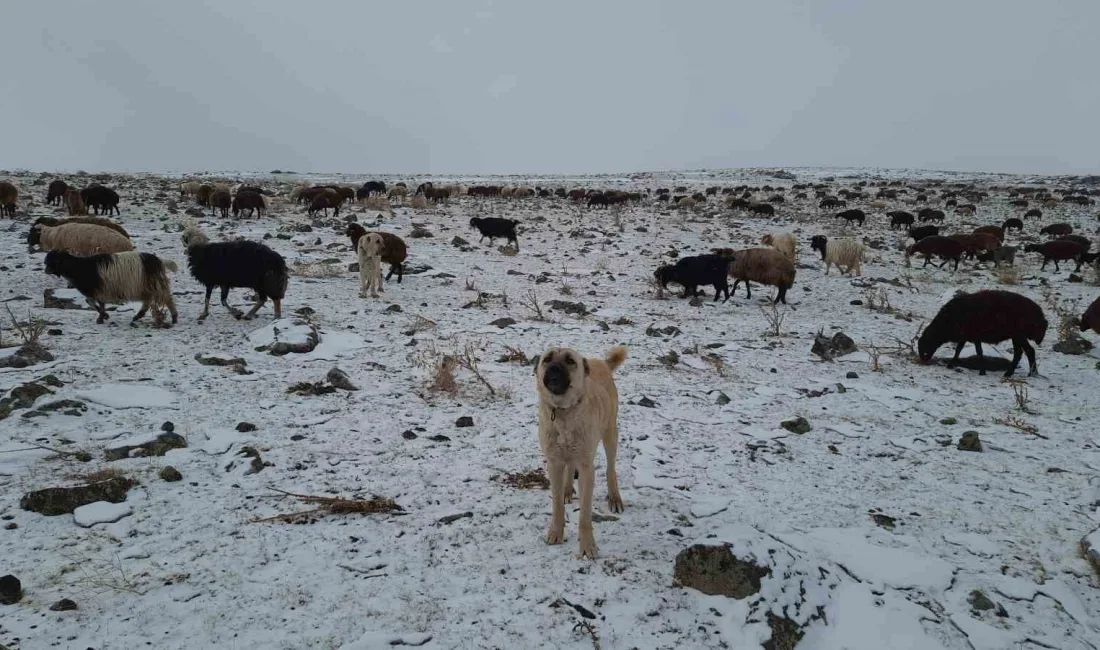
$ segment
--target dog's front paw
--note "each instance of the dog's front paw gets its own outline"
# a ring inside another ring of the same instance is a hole
[[[564,504],[568,504],[572,502],[574,497],[574,491],[571,485],[564,491],[563,500]]]
[[[597,556],[597,546],[593,536],[590,534],[588,535],[582,535],[580,538],[579,550],[576,557],[579,559],[585,558],[594,560]]]
[[[625,507],[621,496],[616,494],[617,495],[609,495],[608,500],[608,506],[611,511],[615,513],[622,513]]]
[[[564,539],[564,526],[559,527],[551,526],[546,535],[546,543],[550,545],[559,545],[563,543]]]

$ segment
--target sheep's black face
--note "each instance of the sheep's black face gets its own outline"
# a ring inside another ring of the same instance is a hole
[[[45,260],[45,273],[52,275],[59,276],[61,275],[60,266],[60,261],[59,257],[56,253],[56,251],[51,251],[47,256]]]
[[[925,332],[920,338],[918,342],[918,355],[922,363],[929,363],[938,347]]]

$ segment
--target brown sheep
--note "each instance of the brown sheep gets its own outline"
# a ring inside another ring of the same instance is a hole
[[[396,270],[398,276],[398,283],[401,283],[403,276],[403,263],[407,258],[407,247],[404,241],[398,236],[387,232],[375,231],[382,235],[384,244],[381,256],[383,262],[390,264],[390,270],[385,279],[390,280]],[[357,223],[350,223],[347,228],[346,233],[351,241],[353,251],[357,251],[359,239],[368,232],[364,227]]]
[[[69,188],[68,184],[60,180],[54,180],[49,185],[46,201],[48,205],[61,205]]]
[[[232,211],[235,218],[243,211],[247,210],[249,219],[253,216],[253,212],[262,217],[267,207],[263,196],[255,192],[246,190],[239,190],[233,199],[232,204]]]
[[[87,208],[84,203],[80,192],[75,189],[70,189],[66,192],[65,199],[66,205],[70,216],[86,216],[88,213]]]
[[[734,294],[740,282],[745,281],[747,297],[751,299],[751,281],[778,287],[778,292],[772,303],[782,302],[787,305],[785,298],[787,291],[793,284],[796,272],[794,265],[784,254],[773,248],[754,248],[733,252],[728,274],[735,279],[732,290]],[[730,253],[728,249],[715,249],[714,253],[729,257]]]
[[[15,203],[18,197],[18,190],[15,185],[7,181],[0,181],[0,216],[14,216],[15,212]]]
[[[214,186],[207,184],[203,184],[198,189],[196,196],[197,201],[201,206],[205,206],[209,205],[210,199],[215,190]]]
[[[27,238],[29,252],[33,252],[36,246],[40,245],[40,229],[33,227],[41,225],[51,227],[55,227],[67,224],[78,223],[96,225],[109,228],[129,239],[130,235],[121,225],[101,217],[78,217],[66,219],[59,219],[51,217],[39,217],[33,224]]]
[[[232,206],[232,197],[229,191],[225,190],[216,190],[209,196],[209,201],[212,212],[212,216],[216,216],[216,211],[220,210],[222,218],[228,218],[230,209]]]

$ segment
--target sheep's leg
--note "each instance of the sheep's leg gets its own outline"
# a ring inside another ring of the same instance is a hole
[[[1041,265],[1040,270],[1045,270],[1045,267],[1049,261],[1049,259],[1048,258],[1044,258],[1043,264]]]
[[[170,293],[167,296],[166,306],[171,316],[172,320],[172,324],[176,324],[178,321],[178,312],[173,298]]]
[[[957,258],[953,261],[955,261],[954,268],[953,266],[953,271],[957,271],[958,270],[958,266],[960,262],[960,258]]]
[[[779,286],[776,298],[772,301],[773,305],[781,301],[783,304],[787,304],[785,298],[786,293],[787,289],[785,286]]]
[[[518,252],[519,248],[518,239],[515,237],[511,237],[511,241],[515,246],[515,247]]]
[[[980,341],[973,341],[975,349],[980,368],[979,374],[983,376],[987,374],[985,368],[985,363],[983,354],[982,345]]]
[[[228,309],[235,319],[242,319],[242,311],[229,305],[227,301],[230,289],[231,288],[227,285],[220,287],[221,291],[221,304]]]
[[[1060,272],[1059,261],[1060,260],[1054,259],[1055,269],[1056,267],[1056,273],[1059,272]]]
[[[747,298],[751,300],[751,282],[747,280],[745,281]]]
[[[262,293],[258,293],[258,299],[256,303],[247,314],[243,316],[243,320],[251,320],[262,306],[266,303],[267,297]]]
[[[86,297],[86,302],[98,313],[97,324],[101,324],[109,318],[106,312],[103,304],[90,297]]]
[[[1080,257],[1076,258],[1076,267],[1074,272],[1079,272],[1081,268],[1082,262],[1083,257]]]
[[[140,309],[131,320],[131,324],[135,323],[139,320],[147,313],[149,306],[148,301],[143,301]]]
[[[1022,342],[1017,338],[1012,339],[1013,347],[1013,358],[1011,366],[1006,372],[1004,376],[1007,378],[1013,375],[1023,355],[1023,349],[1020,344]],[[1033,372],[1035,370],[1029,354],[1029,363],[1031,366]]]
[[[1038,376],[1038,371],[1034,347],[1030,344],[1026,338],[1020,338],[1020,344],[1027,356],[1029,364],[1029,371],[1028,376]]]
[[[203,312],[199,315],[198,320],[199,322],[203,322],[207,317],[209,313],[211,296],[213,289],[213,285],[211,285],[206,287],[205,302]]]

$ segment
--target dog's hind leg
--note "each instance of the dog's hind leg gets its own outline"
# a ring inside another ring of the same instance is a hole
[[[572,502],[574,495],[574,481],[576,468],[566,463],[563,475],[563,483],[564,487],[563,494],[563,503],[567,504]]]
[[[597,547],[594,537],[592,518],[593,495],[595,474],[594,465],[591,459],[587,459],[579,468],[580,476],[580,509],[578,538],[579,544],[578,558],[597,559]]]
[[[616,466],[618,435],[617,425],[612,425],[610,431],[605,435],[603,443],[607,462],[607,476],[608,506],[611,511],[617,513],[623,511],[625,507],[618,488]]]
[[[565,516],[564,509],[564,485],[563,480],[565,473],[565,463],[557,460],[548,460],[548,472],[550,480],[550,488],[552,500],[552,517],[546,537],[547,544],[555,545],[560,544],[564,541]]]

